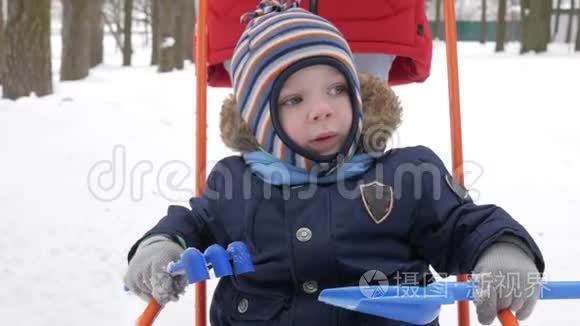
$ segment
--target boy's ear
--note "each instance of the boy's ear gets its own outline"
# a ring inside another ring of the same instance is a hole
[[[220,133],[222,140],[227,147],[234,151],[241,152],[251,152],[259,149],[259,144],[247,124],[243,121],[236,101],[234,95],[230,95],[223,101],[220,117]]]
[[[368,153],[384,152],[390,140],[401,122],[402,109],[399,98],[385,82],[374,76],[362,73],[359,73],[359,80],[361,84],[361,95],[363,103],[363,123],[362,134],[358,149]]]

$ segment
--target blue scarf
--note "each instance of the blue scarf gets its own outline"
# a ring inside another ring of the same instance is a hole
[[[344,163],[332,174],[320,177],[309,173],[305,170],[278,159],[264,151],[259,150],[253,152],[243,153],[242,157],[256,175],[266,182],[275,185],[295,185],[311,183],[328,184],[340,181],[366,172],[374,162],[375,158],[368,154],[357,154],[348,161]]]

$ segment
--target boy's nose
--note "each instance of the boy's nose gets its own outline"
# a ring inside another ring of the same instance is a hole
[[[326,119],[332,116],[332,108],[328,102],[326,101],[318,101],[312,108],[310,111],[310,121],[317,121]]]

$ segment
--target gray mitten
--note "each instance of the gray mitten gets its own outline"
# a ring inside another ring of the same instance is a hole
[[[479,322],[486,325],[491,324],[500,310],[509,309],[516,313],[516,317],[520,320],[526,319],[532,312],[540,294],[540,274],[533,260],[533,254],[524,242],[518,238],[510,236],[504,236],[484,251],[473,270],[472,278],[476,285],[474,296]]]
[[[159,304],[163,305],[170,301],[177,301],[180,294],[184,293],[187,282],[185,275],[172,276],[166,272],[166,268],[169,263],[180,259],[180,255],[185,250],[167,237],[162,235],[157,235],[146,239],[140,244],[129,264],[127,272],[124,278],[125,286],[132,292],[136,294],[145,301],[150,301],[152,297],[156,299]]]

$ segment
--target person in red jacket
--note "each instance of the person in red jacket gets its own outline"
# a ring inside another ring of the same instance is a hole
[[[299,3],[302,8],[308,9],[329,20],[344,34],[354,54],[357,71],[373,75],[393,85],[425,81],[429,75],[432,55],[432,40],[423,0],[416,1],[402,0],[365,0],[364,5],[350,0],[304,0]],[[240,16],[255,7],[255,0],[213,0],[208,2],[209,7],[208,14],[208,85],[218,87],[232,87],[228,72],[229,64],[236,44],[244,29],[244,25],[240,25]]]

